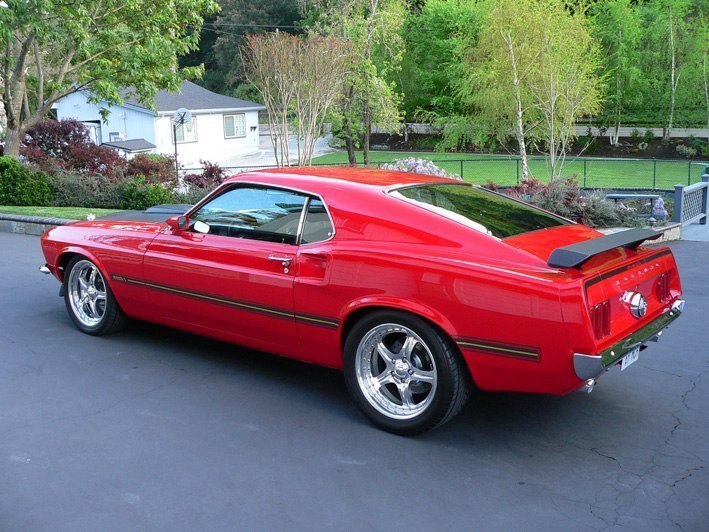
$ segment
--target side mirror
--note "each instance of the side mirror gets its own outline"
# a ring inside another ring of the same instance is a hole
[[[166,222],[170,228],[174,231],[180,230],[183,231],[189,229],[190,222],[188,216],[183,215],[179,216],[175,216],[170,218],[166,220]]]

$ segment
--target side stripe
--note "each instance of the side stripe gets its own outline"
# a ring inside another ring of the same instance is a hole
[[[185,290],[165,285],[134,279],[119,275],[112,275],[111,278],[116,281],[134,285],[142,286],[147,288],[172,293],[181,296],[227,306],[241,310],[273,316],[278,318],[292,320],[296,319],[307,323],[311,325],[329,328],[339,328],[339,321],[325,317],[307,314],[294,314],[286,310],[272,307],[265,306],[233,299],[229,299],[210,294]]]
[[[513,357],[538,362],[541,357],[540,349],[530,346],[522,346],[510,344],[499,344],[473,338],[456,338],[455,341],[460,348],[478,351],[493,355]]]

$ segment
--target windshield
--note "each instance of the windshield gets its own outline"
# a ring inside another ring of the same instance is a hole
[[[571,222],[523,203],[478,187],[461,184],[437,184],[433,185],[423,185],[398,189],[392,192],[393,196],[402,198],[468,226],[478,231],[500,238],[504,238],[536,230],[570,224]]]

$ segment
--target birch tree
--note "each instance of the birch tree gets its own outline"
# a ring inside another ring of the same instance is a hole
[[[584,116],[593,116],[601,110],[601,95],[602,83],[598,76],[601,66],[599,49],[590,32],[588,21],[582,12],[578,11],[572,14],[565,10],[560,2],[551,1],[539,3],[544,21],[538,66],[528,81],[532,102],[541,117],[538,137],[543,140],[547,152],[551,179],[561,178],[567,151],[576,135],[575,126],[578,119]]]
[[[478,111],[474,121],[504,136],[513,131],[518,147],[523,178],[529,177],[528,144],[538,118],[534,110],[530,90],[530,80],[538,67],[541,39],[542,17],[533,0],[520,0],[519,2],[505,1],[497,3],[490,12],[476,46],[459,51],[469,69],[469,73],[458,87],[458,94],[462,99],[472,102]]]
[[[185,77],[198,77],[203,69],[199,67],[179,69],[176,59],[196,48],[203,17],[218,10],[217,4],[211,0],[104,0],[100,2],[88,0],[6,0],[0,6],[0,77],[3,81],[0,93],[7,117],[5,154],[17,157],[25,131],[47,116],[54,103],[63,97],[81,90],[87,91],[92,102],[113,104],[122,102],[125,88],[130,87],[141,102],[149,103],[157,90],[177,90]]]

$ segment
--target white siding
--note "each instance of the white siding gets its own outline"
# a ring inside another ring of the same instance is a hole
[[[199,161],[206,160],[213,162],[218,162],[241,155],[257,152],[259,147],[258,111],[245,111],[245,137],[233,138],[225,138],[223,119],[224,114],[236,114],[240,111],[227,111],[223,113],[205,114],[193,113],[197,131],[197,140],[193,142],[179,142],[177,146],[179,162],[186,168],[195,168],[200,166]],[[174,146],[172,138],[172,114],[155,118],[156,151],[165,154],[174,154]]]
[[[100,127],[100,143],[109,142],[111,133],[118,133],[123,140],[138,139],[144,139],[155,144],[154,121],[154,113],[135,109],[130,106],[122,106],[108,107],[89,103],[83,92],[77,92],[59,100],[56,105],[57,119],[73,118],[82,122],[101,121]],[[100,110],[104,107],[111,111],[106,122],[101,120]]]

